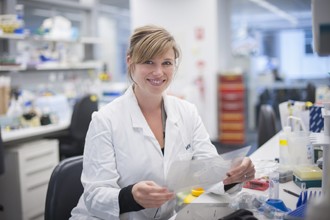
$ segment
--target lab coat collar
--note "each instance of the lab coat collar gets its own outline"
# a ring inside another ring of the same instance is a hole
[[[147,136],[153,136],[152,133],[150,134],[147,124],[147,123],[138,104],[136,97],[133,90],[133,86],[130,86],[127,90],[124,95],[128,97],[128,105],[130,113],[132,124],[133,128],[142,128],[144,132]]]
[[[130,86],[127,90],[124,95],[127,96],[129,101],[128,106],[129,106],[132,123],[132,126],[136,128],[142,128],[145,134],[148,136],[154,137],[154,136],[147,123],[138,104],[136,97],[133,90],[133,86]],[[170,103],[169,97],[165,92],[163,95],[164,105],[167,117],[167,122],[170,122],[176,125],[179,119],[179,117],[177,113],[176,115],[176,110],[174,105]]]

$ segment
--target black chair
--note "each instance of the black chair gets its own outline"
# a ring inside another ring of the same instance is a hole
[[[1,131],[1,126],[0,129],[0,175],[4,174],[5,170],[4,155],[4,147],[2,142]],[[2,212],[4,208],[2,207],[4,206],[0,204],[0,212]]]
[[[316,86],[312,83],[309,82],[307,85],[306,92],[306,97],[305,101],[311,101],[309,102],[315,103],[316,93]]]
[[[258,121],[258,147],[259,147],[269,140],[271,138],[277,133],[275,112],[272,106],[268,104],[262,104],[260,108],[259,116]]]
[[[98,110],[98,103],[97,99],[95,95],[86,95],[80,99],[75,103],[72,115],[71,122],[69,129],[69,133],[67,135],[58,137],[59,141],[59,149],[60,159],[62,160],[66,158],[83,154],[84,147],[85,141],[85,137],[91,120],[91,116],[93,112]]]
[[[4,173],[5,171],[4,156],[4,147],[2,141],[1,130],[1,126],[0,129],[0,175]]]
[[[83,192],[83,187],[80,179],[82,171],[83,156],[77,156],[65,159],[58,164],[54,169],[50,178],[49,182],[46,196],[45,213],[44,220],[60,220],[69,219],[71,215],[71,211],[77,204],[79,199]]]

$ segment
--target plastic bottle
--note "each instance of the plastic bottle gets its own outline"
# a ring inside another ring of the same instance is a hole
[[[24,34],[24,25],[25,27],[24,20],[24,5],[20,4],[17,4],[15,7],[17,19],[18,24],[18,28],[15,29],[15,33],[18,34]]]
[[[290,126],[286,126],[282,129],[284,130],[279,134],[279,153],[280,157],[279,162],[280,160],[280,166],[284,168],[288,168],[290,162],[289,153],[288,138],[290,131],[291,133],[291,128]]]

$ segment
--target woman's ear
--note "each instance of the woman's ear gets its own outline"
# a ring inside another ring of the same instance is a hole
[[[129,66],[129,65],[131,61],[131,59],[129,55],[127,55],[126,60],[127,65]]]

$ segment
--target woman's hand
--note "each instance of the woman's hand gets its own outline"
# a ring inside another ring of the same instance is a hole
[[[252,180],[250,179],[254,179],[255,173],[255,169],[253,164],[250,158],[246,157],[245,157],[237,164],[227,172],[227,176],[229,176],[223,181],[224,185],[230,184],[233,183],[237,183]]]
[[[140,205],[145,208],[157,208],[164,204],[166,202],[174,198],[174,196],[175,196],[173,192],[169,192],[167,188],[159,186],[155,182],[151,181],[142,181],[135,184],[132,189],[132,193],[135,200]]]

